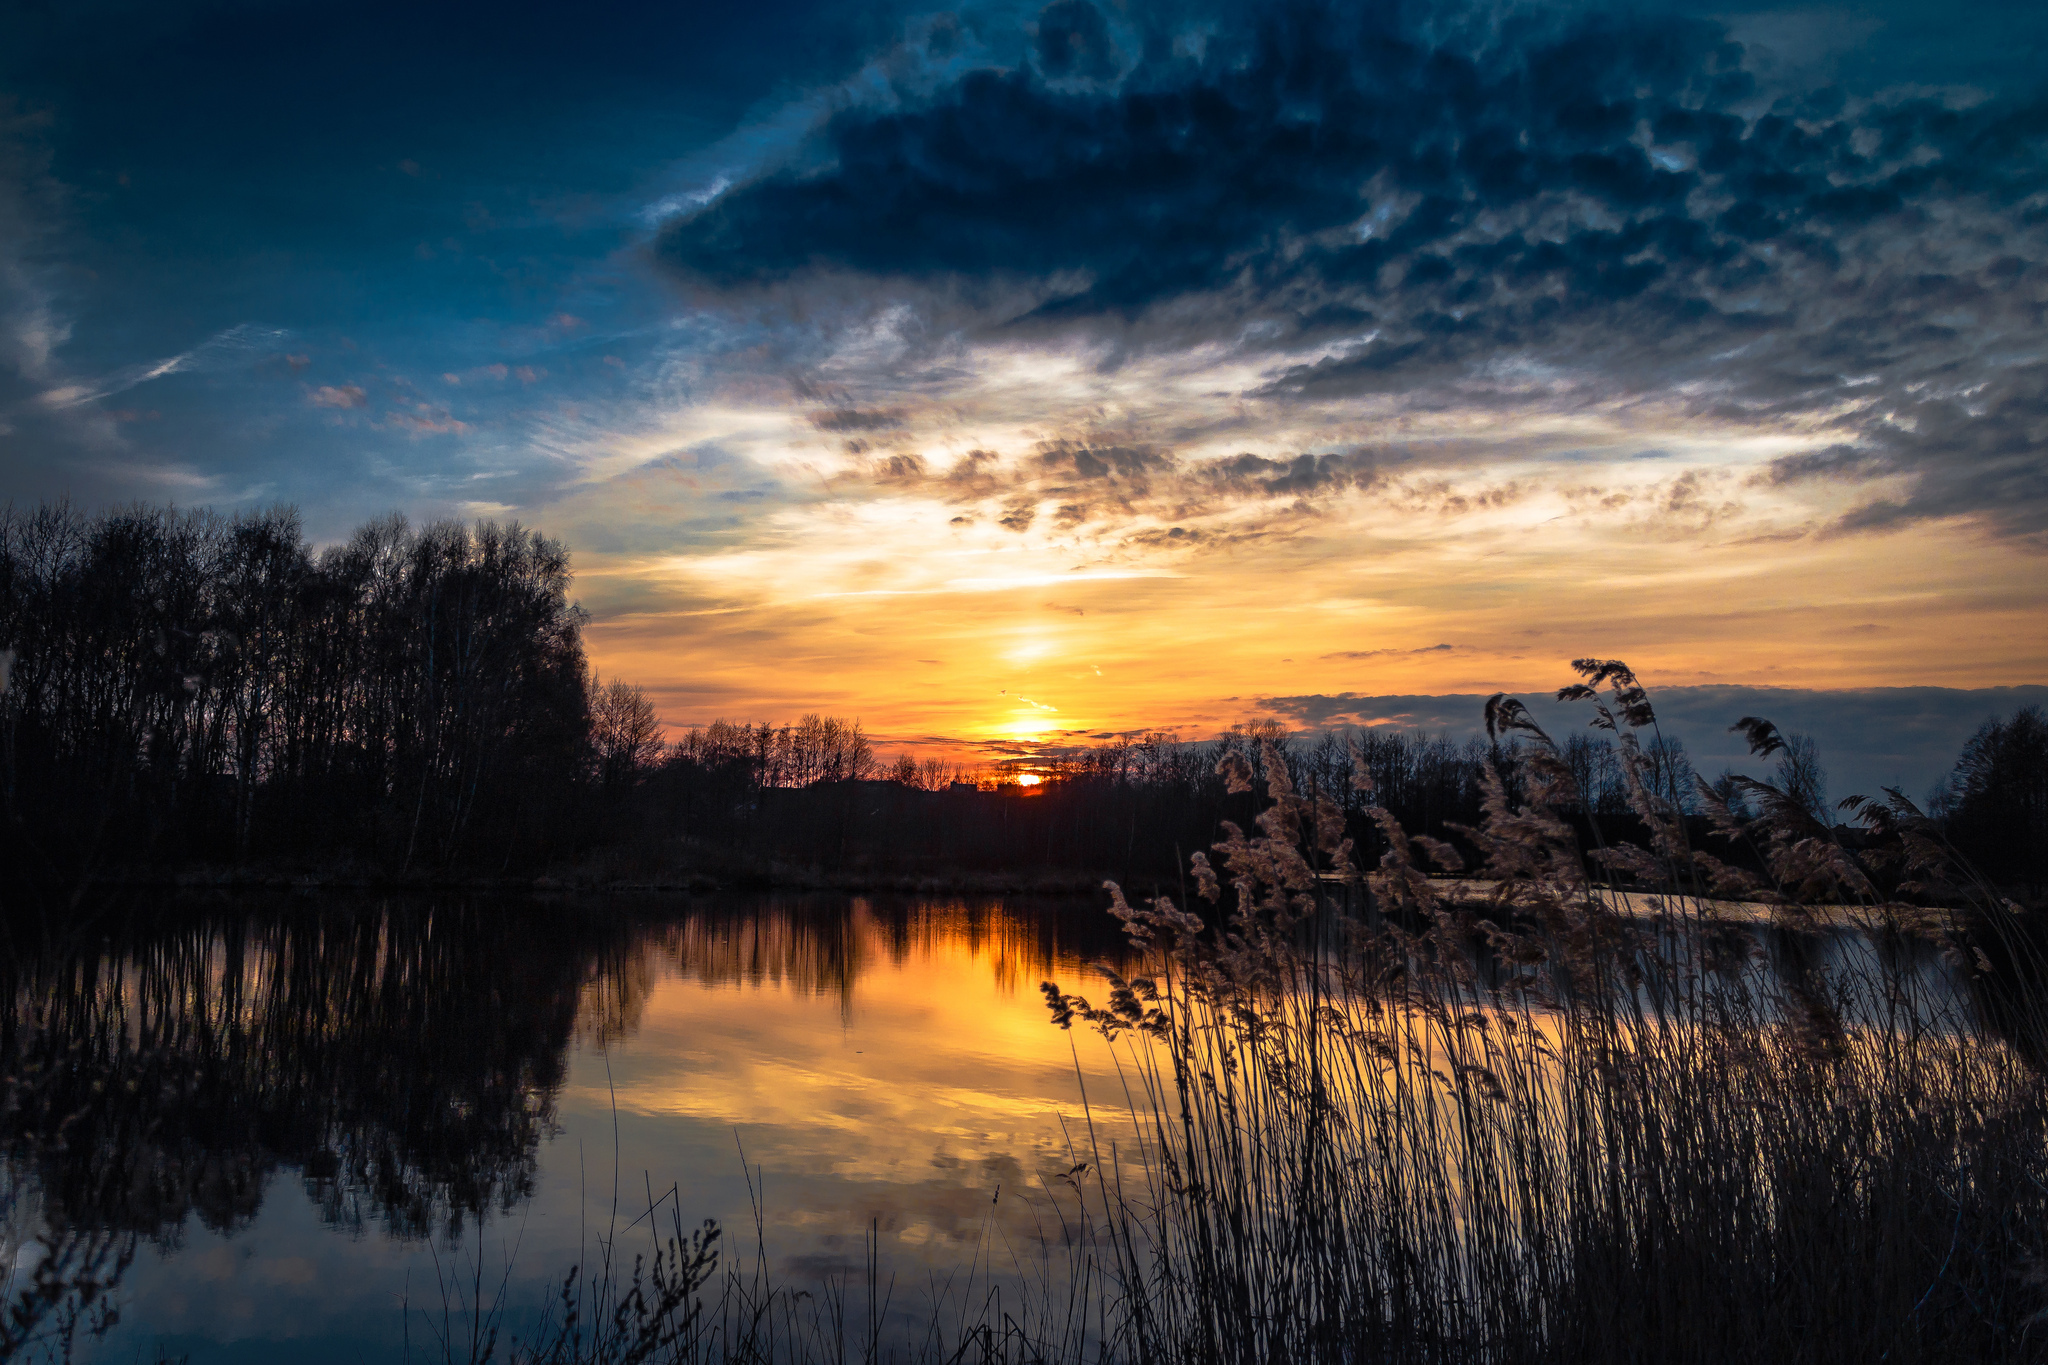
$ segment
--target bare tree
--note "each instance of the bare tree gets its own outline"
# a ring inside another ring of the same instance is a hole
[[[1965,744],[1953,773],[1936,793],[1934,807],[1946,819],[1953,838],[1968,856],[1991,875],[2025,881],[2037,888],[2048,883],[2048,718],[2038,706],[2027,706],[2005,719],[1987,720]]]
[[[0,708],[0,801],[7,833],[51,869],[175,848],[180,857],[243,857],[255,846],[338,847],[446,861],[479,851],[471,834],[477,810],[490,809],[488,841],[500,852],[518,846],[519,830],[547,828],[545,808],[571,798],[585,750],[587,703],[580,611],[568,598],[568,554],[558,543],[514,525],[441,523],[416,530],[397,518],[373,524],[314,560],[295,512],[285,508],[232,519],[141,505],[88,516],[61,504],[0,515],[0,648],[15,660]]]
[[[1698,808],[1695,772],[1682,741],[1676,737],[1659,734],[1643,746],[1643,753],[1648,765],[1646,780],[1652,791],[1680,814],[1692,812]]]
[[[1598,814],[1619,814],[1627,809],[1626,787],[1612,742],[1606,738],[1582,732],[1569,734],[1560,748],[1559,755],[1571,772],[1582,811]]]
[[[600,783],[608,791],[619,791],[630,787],[659,761],[663,747],[655,708],[641,687],[616,679],[600,686],[593,677],[591,693],[591,745],[595,755]]]

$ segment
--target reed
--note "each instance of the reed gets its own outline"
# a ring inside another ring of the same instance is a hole
[[[1035,1272],[1013,1259],[1022,1280],[996,1274],[994,1248],[979,1244],[970,1264],[926,1287],[901,1286],[884,1268],[879,1226],[867,1228],[860,1272],[825,1276],[800,1287],[771,1273],[760,1170],[746,1173],[753,1206],[753,1244],[722,1257],[723,1230],[710,1221],[686,1232],[675,1186],[623,1225],[616,1215],[590,1249],[589,1266],[575,1265],[561,1279],[553,1304],[516,1329],[508,1324],[513,1266],[509,1259],[493,1279],[478,1248],[439,1276],[439,1309],[420,1311],[418,1340],[408,1326],[405,1354],[454,1365],[806,1365],[985,1364],[1104,1359],[1111,1293],[1091,1235],[1066,1239],[1065,1256],[1042,1259]]]
[[[1357,870],[1331,793],[1295,791],[1280,753],[1265,754],[1268,802],[1253,836],[1229,826],[1218,870],[1197,854],[1190,868],[1202,914],[1163,898],[1134,908],[1113,885],[1114,908],[1158,970],[1113,984],[1103,1007],[1045,985],[1056,1023],[1094,1025],[1124,1058],[1141,1149],[1101,1153],[1094,1195],[1115,1288],[1103,1354],[1139,1361],[1931,1361],[2035,1359],[2043,1354],[2041,1261],[2048,1220],[2048,1097],[2038,1064],[2040,956],[2012,914],[1952,865],[1929,825],[1903,797],[1851,802],[1871,836],[1853,851],[1769,783],[1744,781],[1760,815],[1744,821],[1702,792],[1729,837],[1756,841],[1771,875],[1763,882],[1688,844],[1674,791],[1659,791],[1643,749],[1656,724],[1648,696],[1623,664],[1587,659],[1572,689],[1617,740],[1631,802],[1650,844],[1584,848],[1555,810],[1578,797],[1557,746],[1511,698],[1488,706],[1489,730],[1518,740],[1518,803],[1490,769],[1482,824],[1464,831],[1484,880],[1460,896],[1421,865],[1463,868],[1457,850],[1382,821],[1388,853],[1370,874]],[[1943,913],[1897,899],[1900,886],[1965,898]],[[1744,896],[1763,926],[1742,927],[1711,894]],[[1757,751],[1769,753],[1775,730],[1747,719]],[[1250,765],[1225,759],[1233,785],[1250,785]]]
[[[1571,689],[1613,739],[1640,845],[1613,842],[1557,812],[1590,809],[1567,752],[1509,697],[1494,698],[1480,823],[1459,829],[1471,857],[1374,809],[1385,854],[1369,872],[1357,867],[1337,793],[1297,789],[1283,751],[1226,752],[1218,768],[1234,792],[1263,775],[1267,807],[1188,866],[1193,895],[1134,904],[1111,882],[1112,909],[1145,964],[1097,1004],[1044,983],[1054,1023],[1101,1032],[1126,1080],[1121,1115],[1093,1109],[1060,1213],[1062,1256],[1005,1293],[976,1266],[907,1309],[869,1240],[865,1274],[803,1290],[772,1281],[766,1249],[721,1268],[675,1224],[654,1295],[602,1268],[592,1287],[620,1327],[572,1349],[559,1325],[513,1360],[1428,1363],[2026,1361],[2048,1355],[2048,1102],[2044,956],[2026,920],[1950,855],[1938,828],[1899,794],[1843,802],[1864,827],[1853,848],[1795,793],[1741,778],[1742,814],[1701,783],[1696,799],[1760,877],[1689,843],[1681,793],[1655,755],[1655,709],[1625,664],[1585,659]],[[1767,721],[1742,719],[1759,756],[1784,743]],[[557,1324],[580,1321],[570,1277]],[[1374,780],[1361,754],[1350,780],[1369,793]]]

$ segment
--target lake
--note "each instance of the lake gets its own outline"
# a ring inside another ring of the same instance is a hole
[[[1141,1190],[1124,1076],[1099,1037],[1053,1026],[1038,987],[1047,978],[1104,1002],[1103,971],[1132,968],[1118,924],[1098,902],[764,894],[605,900],[321,895],[131,905],[9,941],[0,1029],[0,1238],[14,1303],[42,1264],[109,1286],[74,1343],[82,1361],[471,1360],[474,1327],[528,1337],[572,1266],[592,1267],[610,1244],[623,1268],[662,1237],[716,1219],[725,1266],[850,1319],[854,1335],[916,1347],[935,1321],[1001,1322],[1006,1305],[1054,1302],[1072,1258],[1100,1248],[1083,1228],[1077,1195],[1103,1163]],[[1698,964],[1764,1021],[1825,994],[1841,1024],[1882,1034],[1887,1000],[1917,1001],[1924,1039],[1973,1024],[1972,989],[1934,943],[1869,937],[1847,917],[1819,915],[1789,934],[1749,914],[1689,948],[1674,939],[1659,951]],[[25,1360],[54,1354],[59,1313],[49,1311]],[[1659,906],[1620,896],[1614,908],[1647,917]],[[1482,977],[1504,969],[1482,952]]]
[[[1051,1026],[1038,983],[1100,992],[1095,964],[1122,960],[1117,924],[1096,904],[822,895],[739,895],[647,904],[305,897],[277,903],[135,908],[102,915],[64,941],[13,951],[2,1049],[21,1085],[7,1121],[7,1252],[23,1284],[48,1226],[101,1235],[119,1320],[77,1351],[87,1360],[332,1361],[441,1356],[441,1338],[479,1297],[519,1332],[612,1229],[627,1254],[649,1248],[651,1204],[663,1229],[717,1219],[727,1252],[791,1285],[866,1280],[870,1260],[892,1330],[914,1333],[936,1297],[982,1294],[1048,1266],[1065,1240],[1062,1179],[1091,1153],[1083,1086],[1097,1103],[1095,1141],[1114,1141],[1101,1102],[1120,1086],[1100,1041]]]

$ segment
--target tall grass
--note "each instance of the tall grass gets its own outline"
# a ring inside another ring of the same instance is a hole
[[[991,1283],[931,1287],[924,1332],[884,1331],[897,1297],[870,1242],[865,1285],[831,1281],[811,1293],[772,1283],[763,1246],[747,1269],[716,1267],[675,1227],[657,1296],[599,1275],[617,1325],[577,1346],[561,1327],[518,1360],[1333,1362],[2014,1362],[2048,1356],[2048,1089],[2043,1083],[2042,953],[2016,911],[1951,863],[1932,825],[1902,797],[1846,802],[1866,827],[1852,848],[1792,795],[1759,781],[1740,784],[1754,815],[1736,814],[1704,787],[1699,797],[1729,841],[1748,841],[1762,880],[1688,844],[1678,798],[1640,741],[1656,724],[1649,698],[1624,665],[1588,659],[1576,695],[1613,734],[1645,847],[1579,840],[1557,809],[1585,806],[1560,747],[1507,697],[1488,706],[1492,735],[1522,739],[1512,763],[1488,770],[1482,823],[1462,830],[1476,877],[1440,881],[1424,865],[1465,872],[1464,854],[1380,817],[1387,852],[1374,870],[1359,870],[1333,793],[1297,790],[1277,748],[1261,755],[1268,803],[1250,836],[1238,828],[1189,865],[1194,897],[1132,906],[1113,883],[1110,898],[1149,974],[1116,978],[1103,1006],[1044,984],[1055,1023],[1092,1025],[1109,1039],[1125,1083],[1120,1116],[1093,1110],[1061,1220],[1065,1252],[1006,1304]],[[1233,752],[1220,765],[1234,791],[1252,787],[1253,763]],[[1760,755],[1782,742],[1767,722],[1743,719]],[[572,1276],[558,1325],[578,1322]]]
[[[2048,1230],[2048,1095],[2035,1061],[2041,1008],[2011,985],[2037,979],[2038,958],[2001,905],[1938,914],[1883,898],[1879,887],[1943,874],[1942,849],[1904,798],[1861,804],[1874,838],[1852,852],[1766,783],[1748,784],[1761,815],[1745,822],[1713,803],[1729,834],[1760,841],[1777,885],[1761,884],[1686,843],[1673,794],[1653,789],[1637,732],[1655,725],[1648,698],[1625,667],[1587,660],[1581,669],[1611,696],[1573,687],[1619,739],[1635,811],[1652,833],[1650,848],[1582,848],[1552,809],[1575,796],[1552,742],[1512,700],[1489,706],[1490,728],[1525,733],[1518,804],[1492,772],[1482,825],[1465,832],[1479,854],[1482,894],[1454,898],[1418,864],[1463,865],[1455,850],[1384,824],[1390,851],[1369,875],[1356,869],[1331,795],[1294,791],[1279,753],[1267,755],[1269,804],[1252,837],[1230,827],[1220,875],[1198,854],[1191,875],[1216,912],[1196,915],[1164,898],[1135,908],[1111,891],[1133,938],[1160,950],[1154,975],[1115,983],[1104,1007],[1045,986],[1058,1023],[1091,1022],[1120,1047],[1144,1138],[1137,1153],[1105,1153],[1096,1193],[1114,1284],[1108,1354],[1143,1361],[1993,1361],[2046,1355],[2039,1268]],[[1757,934],[1721,921],[1709,889],[1772,906],[1773,929]],[[1645,914],[1624,909],[1622,891],[1653,892]],[[1829,917],[1799,902],[1825,898],[1840,907]],[[1974,992],[1945,989],[1958,966]],[[2008,1033],[1985,1026],[1992,1001]]]
[[[867,1228],[860,1272],[828,1275],[800,1287],[774,1277],[767,1245],[761,1171],[751,1167],[746,1176],[753,1203],[753,1244],[722,1257],[723,1230],[711,1221],[686,1232],[675,1186],[623,1225],[616,1214],[589,1250],[589,1265],[572,1267],[560,1281],[553,1304],[515,1328],[507,1324],[513,1266],[509,1259],[495,1277],[487,1273],[481,1249],[439,1270],[439,1307],[409,1312],[405,1355],[452,1365],[644,1365],[850,1365],[896,1361],[951,1365],[1104,1359],[1112,1299],[1091,1239],[1068,1239],[1062,1258],[1042,1257],[1035,1273],[1013,1260],[1018,1279],[995,1272],[993,1248],[978,1244],[972,1263],[930,1285],[902,1285],[884,1268],[879,1224]]]
[[[1238,828],[1189,868],[1203,911],[1163,898],[1135,907],[1111,884],[1113,908],[1150,970],[1113,984],[1104,1006],[1044,985],[1055,1023],[1093,1025],[1117,1051],[1128,1113],[1074,1166],[1067,1258],[1011,1306],[968,1291],[933,1295],[925,1334],[882,1337],[890,1297],[869,1255],[865,1301],[844,1283],[807,1295],[734,1270],[704,1277],[715,1297],[667,1347],[675,1359],[1198,1362],[2017,1361],[2047,1356],[2042,1267],[2048,1232],[2048,1091],[2042,1080],[2041,954],[2012,909],[1951,864],[1934,828],[1903,798],[1849,802],[1866,827],[1853,849],[1792,795],[1759,781],[1741,784],[1754,817],[1700,794],[1725,837],[1750,843],[1762,880],[1688,844],[1678,798],[1640,742],[1656,723],[1649,699],[1625,665],[1586,660],[1576,695],[1614,736],[1645,847],[1580,841],[1556,810],[1584,803],[1560,748],[1509,698],[1487,708],[1493,736],[1523,738],[1511,770],[1488,770],[1482,823],[1464,830],[1477,878],[1442,882],[1424,868],[1465,871],[1459,851],[1380,818],[1387,854],[1370,873],[1357,869],[1333,793],[1297,790],[1277,748],[1262,754],[1269,803],[1250,836]],[[1235,791],[1252,787],[1254,766],[1234,752],[1220,766]],[[1743,719],[1760,755],[1783,742],[1766,722]]]

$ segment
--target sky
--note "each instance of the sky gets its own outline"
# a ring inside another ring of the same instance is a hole
[[[1577,656],[1623,657],[1688,716],[1695,749],[1727,745],[1711,706],[1764,698],[1811,729],[1854,781],[1927,787],[1969,730],[2048,684],[2048,10],[2036,4],[1157,4],[1080,0],[940,8],[841,3],[537,5],[22,0],[0,13],[0,497],[248,508],[293,503],[322,544],[377,515],[518,519],[568,543],[597,669],[645,684],[669,723],[856,715],[891,748],[966,753],[1164,728],[1198,738],[1237,721],[1470,726],[1478,695],[1555,690]]]

